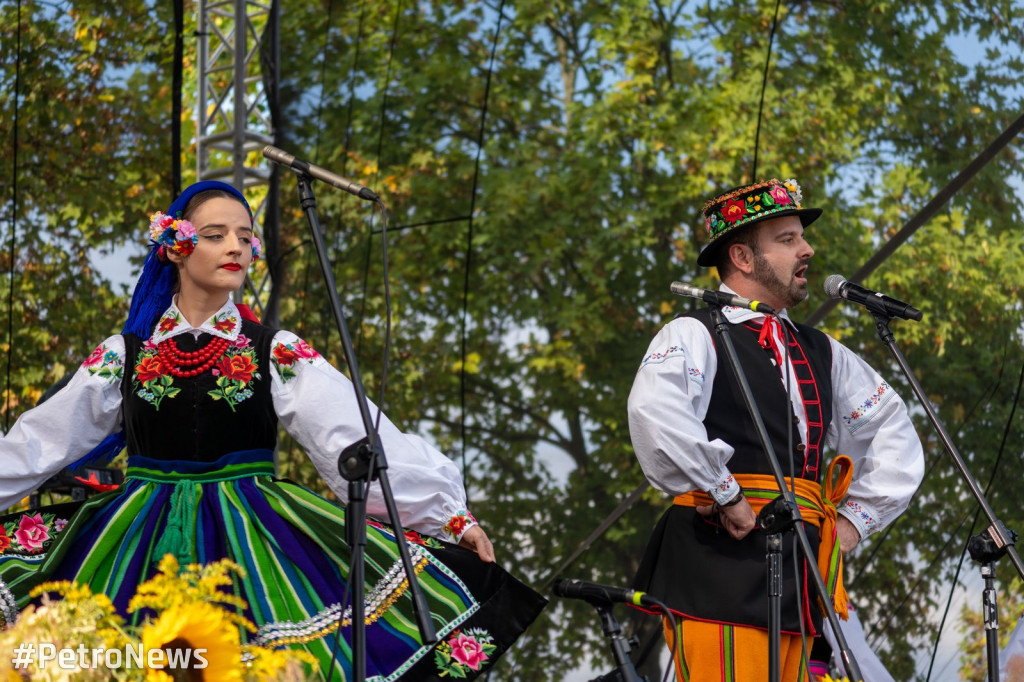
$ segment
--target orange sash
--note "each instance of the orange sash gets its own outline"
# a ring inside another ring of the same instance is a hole
[[[837,507],[845,496],[852,480],[852,461],[848,456],[838,455],[829,465],[823,482],[820,487],[816,482],[801,478],[787,478],[787,485],[795,487],[795,495],[802,519],[819,529],[820,542],[818,556],[818,567],[826,586],[833,598],[834,607],[838,615],[845,620],[848,616],[847,606],[848,598],[842,579],[842,556],[836,535]],[[735,479],[742,486],[744,496],[756,514],[767,504],[779,496],[780,492],[774,476],[754,474],[734,474]],[[691,507],[712,505],[715,499],[703,491],[692,491],[675,497],[674,504]],[[834,473],[838,466],[838,478],[833,482]]]

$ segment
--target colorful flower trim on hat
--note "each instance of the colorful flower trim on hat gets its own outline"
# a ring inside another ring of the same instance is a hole
[[[784,183],[773,179],[738,189],[709,201],[703,208],[709,238],[713,240],[728,230],[784,210],[800,210],[802,195],[799,187],[794,180],[788,180]]]
[[[802,191],[794,178],[783,181],[772,179],[737,188],[717,197],[706,203],[703,210],[708,237],[708,242],[697,261],[700,265],[710,265],[716,244],[724,236],[743,226],[774,217],[788,215],[798,215],[805,227],[815,220],[821,213],[820,209],[802,207]]]
[[[182,256],[187,256],[192,253],[198,242],[198,236],[192,223],[184,219],[178,219],[161,212],[157,212],[151,216],[149,231],[151,239],[158,244],[158,254],[162,260],[166,260],[166,251],[171,250]],[[261,241],[253,234],[251,245],[252,251],[252,262],[258,260],[262,250]]]

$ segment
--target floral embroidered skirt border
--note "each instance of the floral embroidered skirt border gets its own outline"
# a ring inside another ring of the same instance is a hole
[[[289,481],[274,479],[269,450],[230,454],[211,464],[131,457],[123,486],[92,498],[70,516],[66,509],[42,510],[0,520],[0,604],[6,613],[28,604],[28,592],[46,580],[75,580],[109,596],[123,615],[137,585],[156,574],[158,560],[168,552],[177,555],[181,563],[208,563],[227,557],[245,569],[245,579],[236,577],[233,592],[249,604],[245,615],[260,628],[254,636],[243,631],[242,640],[268,647],[288,646],[304,648],[320,661],[321,673],[327,677],[336,641],[338,648],[332,680],[352,680],[350,611],[346,589],[350,552],[345,540],[344,509]],[[418,581],[423,588],[439,640],[437,645],[421,645],[395,541],[391,529],[371,519],[367,525],[365,576],[368,681],[471,679],[488,669],[538,615],[547,601],[497,565],[484,563],[464,548],[407,532]],[[340,618],[341,638],[335,636]]]

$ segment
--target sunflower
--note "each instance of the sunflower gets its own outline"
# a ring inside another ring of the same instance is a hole
[[[169,657],[165,657],[165,664],[177,656],[179,661],[187,661],[188,670],[176,670],[167,664],[163,670],[151,669],[147,671],[146,682],[171,682],[179,679],[242,682],[241,648],[237,626],[231,622],[224,610],[206,602],[193,602],[189,604],[175,604],[163,611],[158,618],[143,628],[141,637],[145,652],[155,649],[165,649]],[[207,663],[206,667],[195,667],[203,664],[196,656],[197,650],[202,650],[198,653]]]

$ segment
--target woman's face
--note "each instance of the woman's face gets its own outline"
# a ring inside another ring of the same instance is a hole
[[[190,220],[196,231],[198,241],[192,253],[185,257],[175,254],[171,257],[178,266],[180,289],[183,295],[202,292],[208,295],[226,294],[240,289],[244,282],[247,270],[252,260],[252,249],[253,231],[248,211],[239,201],[225,197],[214,197],[199,205],[192,213]]]

